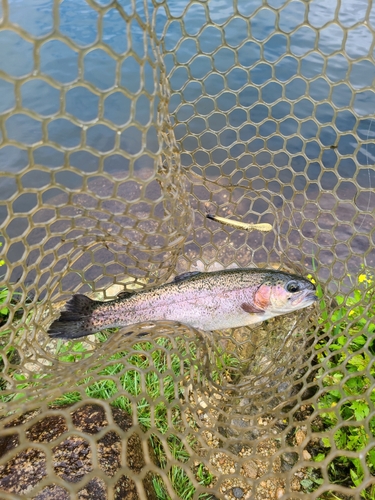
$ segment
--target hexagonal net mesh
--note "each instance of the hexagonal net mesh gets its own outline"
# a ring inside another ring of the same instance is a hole
[[[373,280],[374,260],[375,177],[373,167],[375,94],[373,90],[375,10],[370,0],[262,0],[33,0],[2,0],[0,7],[0,251],[0,343],[1,366],[0,499],[215,499],[375,498],[375,394],[372,334],[375,330]],[[84,293],[93,298],[111,299],[121,292],[162,284],[180,272],[233,267],[275,267],[314,276],[321,299],[317,307],[270,320],[256,327],[205,333],[177,323],[156,322],[68,341],[50,339],[46,331],[72,293]],[[248,223],[271,223],[271,232],[247,231],[206,219],[206,212]]]

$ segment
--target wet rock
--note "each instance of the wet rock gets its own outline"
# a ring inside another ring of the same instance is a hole
[[[4,465],[0,466],[0,489],[7,492],[14,493],[25,493],[30,490],[30,487],[34,486],[47,475],[46,462],[46,455],[38,449],[29,448],[17,454]]]
[[[68,491],[61,487],[56,485],[50,485],[52,486],[48,486],[41,491],[37,496],[33,497],[33,500],[70,500],[70,495]]]
[[[92,471],[91,450],[88,441],[79,436],[72,435],[60,443],[57,447],[53,448],[53,465],[55,474],[59,476],[66,481],[75,483],[80,481],[87,474]]]
[[[85,488],[79,492],[79,500],[101,500],[102,498],[106,498],[106,487],[104,482],[102,479],[94,478],[89,481]],[[123,498],[134,498],[129,496]]]
[[[40,442],[50,442],[57,438],[62,434],[68,430],[65,420],[62,416],[55,415],[51,415],[44,418],[32,426],[26,431],[26,437],[31,441],[42,443]]]
[[[109,494],[104,479],[93,476],[85,485],[85,476],[93,470],[93,453],[95,453],[100,470],[109,478],[114,476],[122,466],[121,455],[124,438],[120,436],[121,431],[128,431],[132,426],[132,419],[125,411],[112,408],[112,417],[119,429],[119,434],[112,428],[97,441],[83,438],[80,432],[93,436],[108,426],[105,409],[100,405],[86,404],[71,413],[71,419],[79,434],[68,428],[65,418],[60,414],[42,417],[19,435],[17,427],[22,425],[24,430],[28,421],[38,415],[38,412],[30,412],[19,417],[6,426],[16,431],[0,438],[0,455],[12,454],[8,461],[0,467],[0,490],[10,493],[26,495],[34,500],[69,500],[71,497],[69,485],[80,482],[79,490],[75,489],[78,500],[105,500],[110,497],[116,500],[136,500],[140,498],[134,481],[125,475],[121,476],[114,486],[114,493]],[[135,433],[127,437],[127,449],[126,464],[135,474],[139,474],[146,464],[140,437]],[[143,485],[147,495],[147,500],[156,500],[156,494],[153,485],[153,476],[150,471],[143,480]],[[32,491],[47,474],[51,479],[51,484],[32,496]],[[50,472],[52,466],[56,479],[59,477],[68,483],[66,488],[56,485]],[[33,447],[33,443],[52,443],[60,438],[55,446],[46,448],[46,453],[39,447]],[[30,446],[16,453],[19,443],[25,439],[25,434]],[[149,454],[152,461],[157,462],[150,446]]]

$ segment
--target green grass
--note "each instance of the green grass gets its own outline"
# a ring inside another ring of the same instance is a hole
[[[168,434],[165,440],[172,456],[183,465],[191,458],[181,440],[173,432],[173,428],[184,432],[180,410],[177,403],[184,397],[183,379],[189,380],[191,365],[195,361],[196,350],[193,344],[186,352],[186,344],[176,353],[172,353],[173,347],[169,339],[161,338],[155,343],[141,341],[132,347],[132,354],[127,351],[117,353],[105,360],[105,368],[87,373],[72,391],[64,393],[60,398],[53,401],[50,405],[65,407],[80,401],[85,395],[91,398],[109,400],[111,405],[124,410],[129,414],[136,412],[138,421],[146,431],[153,426],[161,435]],[[167,454],[161,441],[157,435],[152,434],[150,440],[160,467],[167,469],[172,487],[181,499],[188,500],[194,496],[196,489],[183,467],[174,465],[168,469]],[[26,390],[38,385],[38,380],[44,378],[44,374],[23,374],[21,365],[7,370],[7,376],[14,380],[14,393],[0,393],[0,402],[6,402],[25,399]],[[62,363],[73,364],[93,355],[85,341],[59,341],[56,350],[56,356]],[[228,380],[231,368],[238,365],[237,359],[223,352],[221,357],[217,362],[217,369],[210,374],[214,381],[218,383],[224,378]],[[9,297],[9,290],[4,287],[0,289],[0,325],[5,324],[10,314]],[[194,475],[199,485],[209,485],[215,480],[202,463],[195,466]],[[161,479],[155,475],[153,482],[159,500],[166,500],[170,498]],[[2,347],[11,362],[15,346]],[[190,448],[197,446],[193,433],[186,438]],[[4,346],[11,330],[3,330],[1,334]],[[105,342],[108,334],[100,333],[98,337],[99,342]],[[145,392],[142,391],[141,377],[145,378],[144,382]],[[198,498],[205,499],[211,495],[201,494]],[[0,391],[6,387],[1,380]],[[11,304],[16,306],[17,300],[12,299]],[[4,261],[0,260],[0,266],[4,265]]]
[[[334,450],[336,456],[329,462],[327,470],[330,482],[350,488],[359,487],[364,480],[364,468],[360,458],[347,456],[346,451],[360,453],[375,438],[375,417],[367,419],[375,402],[375,391],[374,387],[375,367],[373,360],[375,352],[375,341],[373,337],[375,330],[375,306],[372,276],[367,273],[361,273],[357,283],[353,284],[354,290],[350,297],[336,296],[337,307],[331,313],[325,304],[321,287],[317,286],[320,299],[319,342],[314,346],[317,351],[315,361],[318,367],[317,379],[319,379],[324,391],[317,401],[316,409],[321,410],[317,426],[314,430],[326,436],[321,439],[321,446],[312,453],[314,462],[321,462]],[[316,469],[311,468],[309,475],[301,484],[309,494],[323,483],[321,477],[316,473]],[[364,461],[371,475],[375,475],[375,446],[365,453]],[[366,500],[375,500],[375,488],[371,487],[361,492],[361,497]],[[342,498],[332,493],[327,493],[318,498],[325,499]],[[332,433],[328,432],[332,429],[337,429]]]
[[[312,430],[321,435],[320,444],[309,451],[316,466],[311,467],[301,484],[305,493],[312,493],[324,482],[319,472],[319,463],[330,456],[331,450],[335,453],[327,468],[330,482],[351,488],[360,486],[364,479],[364,463],[371,475],[375,476],[375,443],[372,449],[370,444],[375,439],[375,417],[369,418],[375,404],[374,380],[375,376],[375,342],[373,338],[375,330],[375,303],[372,289],[373,277],[363,272],[353,284],[353,293],[348,297],[336,296],[337,307],[332,310],[325,305],[323,289],[318,285],[320,312],[315,359],[316,378],[324,389],[316,401],[315,409],[320,413]],[[174,350],[169,338],[159,338],[156,344],[143,340],[133,346],[131,351],[118,352],[105,359],[105,368],[84,374],[77,386],[53,402],[53,406],[66,406],[80,401],[85,395],[91,398],[109,400],[110,404],[131,414],[136,411],[138,421],[145,429],[156,428],[160,436],[165,434],[164,445],[155,433],[150,440],[161,468],[167,470],[170,481],[179,498],[188,500],[195,495],[195,487],[183,467],[190,458],[189,452],[178,436],[178,431],[183,431],[182,417],[178,403],[184,399],[183,379],[189,379],[194,370],[196,351],[193,346],[186,351],[186,344],[181,344],[181,349]],[[57,343],[56,356],[62,363],[73,364],[93,355],[84,341],[61,342]],[[223,353],[217,359],[216,369],[210,374],[215,382],[235,380],[235,370],[240,362],[229,353]],[[32,387],[42,375],[35,374],[35,379],[26,378],[18,369],[8,373],[15,381],[17,393],[0,396],[2,402],[23,398],[25,394],[22,390]],[[214,484],[216,479],[202,463],[195,465],[193,472],[197,483],[207,486]],[[5,322],[9,314],[9,307],[5,305],[9,292],[4,287],[0,292],[0,318]],[[155,476],[154,485],[159,500],[168,500],[169,496],[161,479]],[[360,494],[364,500],[375,500],[375,486],[370,486]],[[173,457],[181,463],[181,467],[174,465],[168,469],[165,442]],[[186,439],[188,446],[195,450],[194,427]],[[334,500],[342,498],[331,491],[321,496],[321,500]],[[108,334],[102,333],[97,335],[99,342],[105,342]],[[369,445],[362,460],[358,456]],[[354,457],[348,456],[347,451],[357,453]],[[12,347],[8,347],[8,357],[12,355]],[[143,376],[145,391],[141,391]],[[200,498],[209,498],[205,493]]]
[[[171,434],[171,429],[184,432],[179,404],[172,404],[184,398],[183,378],[190,378],[191,366],[195,359],[196,351],[194,344],[190,345],[189,352],[186,352],[186,344],[181,344],[178,354],[174,353],[171,341],[167,338],[160,338],[154,343],[142,341],[132,346],[132,352],[125,351],[116,353],[107,360],[105,368],[97,372],[96,381],[92,381],[90,374],[82,382],[85,386],[85,393],[90,398],[110,400],[110,404],[131,414],[136,410],[138,422],[147,430],[153,427],[163,435],[168,432],[167,443],[170,452],[174,458],[183,464],[189,460],[190,456],[184,445],[177,435]],[[175,465],[170,468],[168,473],[172,486],[181,499],[188,500],[194,496],[195,487],[183,468]],[[57,356],[60,361],[67,363],[75,362],[91,354],[85,350],[84,342],[61,342],[58,346]],[[238,365],[238,360],[224,353],[217,363],[217,370],[213,370],[212,377],[218,384],[224,376],[227,380],[230,375],[230,370]],[[154,433],[151,437],[151,443],[161,468],[168,468],[166,453],[159,438]],[[209,485],[214,479],[202,463],[193,470],[197,482],[202,485]],[[81,391],[71,391],[53,402],[53,406],[59,405],[64,406],[82,400]],[[160,479],[154,478],[154,484],[159,500],[168,500],[169,496],[166,489]],[[193,433],[187,437],[188,445],[193,449],[197,444]],[[142,392],[141,370],[147,370],[145,377],[145,392]],[[101,332],[98,336],[100,342],[107,341],[107,335]],[[199,498],[208,498],[210,495],[202,494]],[[108,376],[114,377],[116,381],[107,379]],[[117,397],[118,389],[121,389],[121,395]],[[136,409],[134,409],[134,400],[136,400]]]
[[[183,424],[179,402],[184,402],[185,393],[182,381],[189,381],[196,355],[195,344],[182,343],[177,352],[168,338],[161,337],[153,343],[143,340],[126,350],[105,358],[104,368],[90,371],[83,375],[76,388],[51,402],[51,407],[66,407],[84,399],[86,394],[89,398],[108,400],[111,405],[125,411],[130,415],[136,412],[137,420],[146,431],[152,428],[162,435],[167,434],[163,444],[157,434],[152,434],[150,440],[159,466],[166,470],[172,486],[179,498],[186,500],[194,497],[196,488],[184,469],[183,465],[191,458],[188,451],[178,435],[179,431],[185,434],[186,441],[192,449],[196,449],[197,442],[194,436],[194,423],[193,419],[191,432],[188,436]],[[62,363],[73,364],[92,355],[84,341],[73,341],[67,342],[59,341],[57,347],[56,356]],[[29,389],[44,375],[38,374],[32,380],[21,373],[12,372],[17,393],[0,396],[2,402],[25,398],[24,389]],[[211,376],[217,384],[225,377],[227,384],[231,368],[238,366],[238,360],[224,352]],[[215,479],[202,463],[194,466],[193,472],[198,485],[210,485]],[[162,480],[156,475],[153,480],[158,499],[166,500],[170,498]],[[180,462],[182,466],[169,466],[165,446],[176,461]],[[107,333],[98,333],[98,340],[104,343],[107,339]],[[200,494],[199,499],[209,498],[210,494]],[[143,391],[141,377],[144,377],[145,391]]]

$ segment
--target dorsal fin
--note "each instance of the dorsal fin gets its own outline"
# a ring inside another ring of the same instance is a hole
[[[179,275],[175,276],[173,281],[176,282],[178,282],[186,280],[196,275],[200,274],[200,271],[193,271],[191,272],[186,272]]]
[[[136,293],[136,292],[125,291],[121,291],[116,295],[116,299],[126,299],[130,297]]]

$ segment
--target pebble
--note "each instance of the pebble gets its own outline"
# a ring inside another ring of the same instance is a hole
[[[311,455],[307,450],[303,450],[303,452],[302,452],[304,460],[309,460],[311,459]]]
[[[306,436],[306,435],[303,431],[299,429],[296,433],[295,436],[296,441],[297,445],[299,445],[305,440]]]
[[[286,452],[281,455],[281,470],[282,472],[286,472],[292,468],[297,461],[298,459],[298,454],[294,452]]]
[[[243,465],[242,468],[243,474],[245,477],[254,479],[257,478],[258,472],[258,468],[255,462],[251,460],[247,460]]]
[[[292,481],[291,486],[292,491],[299,491],[301,490],[301,486],[300,481],[298,478],[294,478]]]
[[[232,492],[235,498],[242,498],[244,496],[244,492],[242,488],[238,487],[233,487]]]

